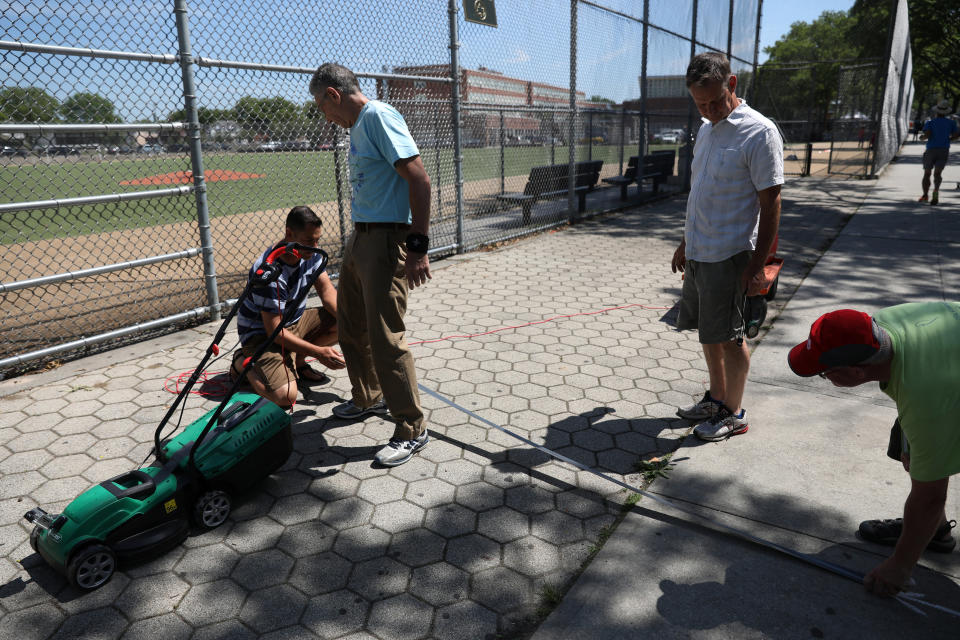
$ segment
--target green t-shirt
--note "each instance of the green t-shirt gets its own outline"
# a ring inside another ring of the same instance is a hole
[[[960,303],[948,302],[906,303],[884,309],[872,316],[891,337],[893,352],[890,380],[880,389],[896,402],[900,421],[910,451],[910,477],[919,481],[936,481],[960,472]]]

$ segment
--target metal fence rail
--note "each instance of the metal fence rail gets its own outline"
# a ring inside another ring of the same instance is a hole
[[[412,130],[433,185],[431,233],[434,256],[465,251],[561,225],[594,212],[632,206],[651,195],[632,186],[626,200],[602,179],[622,175],[633,158],[663,149],[674,153],[673,175],[658,188],[665,193],[682,191],[688,182],[689,144],[698,124],[682,78],[691,54],[706,50],[725,51],[738,74],[748,76],[755,69],[762,0],[679,0],[669,3],[616,0],[499,0],[496,27],[468,21],[457,0],[411,0],[399,11],[387,0],[366,0],[352,5],[325,0],[307,6],[233,0],[175,0],[167,13],[114,0],[76,0],[61,7],[39,0],[23,0],[17,14],[0,17],[0,62],[7,73],[0,91],[0,262],[0,376],[15,373],[56,357],[69,357],[164,327],[219,317],[224,300],[239,294],[250,262],[282,233],[283,218],[292,206],[309,204],[321,217],[335,273],[350,226],[349,134],[322,120],[307,91],[309,75],[321,61],[337,61],[356,71],[365,95],[396,105]],[[581,212],[573,190],[537,201],[526,215],[498,196],[523,191],[535,166],[570,166],[599,161],[596,185]]]

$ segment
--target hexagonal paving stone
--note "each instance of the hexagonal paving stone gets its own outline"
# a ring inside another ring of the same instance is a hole
[[[128,619],[137,620],[156,616],[173,611],[191,586],[175,575],[167,573],[133,579],[114,604]]]
[[[47,477],[53,479],[83,474],[82,473],[95,462],[88,456],[84,454],[72,454],[74,455],[60,456],[55,458],[40,468],[40,472]]]
[[[322,638],[335,638],[361,628],[370,608],[370,604],[358,595],[346,590],[341,590],[316,597],[309,601],[301,620],[304,625]]]
[[[486,638],[495,636],[497,629],[497,614],[476,602],[468,601],[445,607],[437,611],[433,634],[437,640],[460,640],[464,638]]]
[[[582,521],[574,516],[558,511],[549,511],[531,517],[531,531],[533,535],[553,544],[560,544],[580,539],[584,534]]]
[[[100,440],[91,447],[88,452],[90,456],[98,460],[121,457],[125,456],[137,443],[127,437],[118,437],[108,439]]]
[[[310,596],[336,591],[345,587],[354,564],[331,551],[298,559],[290,575],[288,583]]]
[[[207,626],[197,630],[191,637],[191,640],[257,640],[257,634],[246,627],[237,620],[229,620],[222,622]]]
[[[452,502],[455,494],[455,486],[445,481],[438,478],[430,478],[410,483],[407,487],[405,497],[407,500],[423,507],[431,507]],[[442,466],[448,465],[453,463],[446,463]]]
[[[425,512],[423,508],[406,501],[398,501],[377,505],[370,523],[391,533],[402,531],[418,527],[422,524]]]
[[[403,594],[389,599],[374,603],[371,609],[367,627],[372,633],[385,640],[413,640],[424,637],[429,631],[433,615],[432,607],[407,594]]]
[[[474,533],[448,540],[445,555],[445,559],[449,562],[468,571],[473,572],[500,564],[500,545],[494,541],[478,534]]]
[[[61,397],[35,401],[22,407],[21,411],[28,416],[38,416],[55,413],[61,410],[68,405],[67,401]]]
[[[477,531],[501,543],[506,542],[525,536],[529,534],[529,523],[527,515],[507,507],[499,507],[479,514]]]
[[[71,477],[55,479],[46,481],[43,485],[31,492],[30,496],[40,504],[48,504],[63,501],[70,501],[76,497],[90,486],[89,482],[81,476],[71,476]]]
[[[356,564],[349,580],[348,587],[370,601],[381,600],[405,592],[410,575],[410,568],[389,558],[381,557]]]
[[[530,598],[532,589],[529,579],[518,573],[506,567],[495,567],[474,574],[471,583],[470,598],[500,613],[506,613]]]
[[[594,430],[575,432],[572,437],[574,445],[593,452],[602,451],[613,447],[613,438],[606,433]]]
[[[541,487],[530,485],[524,485],[510,488],[505,491],[505,497],[506,505],[515,509],[523,513],[531,514],[540,513],[554,509],[554,494]]]
[[[193,626],[197,627],[234,618],[238,615],[248,593],[234,582],[230,580],[224,579],[197,586],[193,586],[182,600],[176,612]]]
[[[276,549],[267,549],[267,550],[245,555],[239,561],[231,574],[232,579],[245,588],[251,591],[283,583],[294,564],[293,558]]]
[[[454,537],[461,534],[474,531],[477,516],[473,511],[463,506],[455,504],[449,504],[443,506],[435,507],[428,510],[424,521],[425,527],[445,537]]]
[[[361,525],[340,532],[334,545],[334,551],[350,560],[359,561],[385,555],[390,539],[390,535],[384,531],[370,525]]]
[[[62,436],[47,446],[47,450],[55,456],[62,456],[85,453],[95,441],[94,437],[85,432],[87,428],[83,428],[84,433],[79,433]]]
[[[81,639],[106,638],[120,638],[129,623],[115,608],[105,607],[87,611],[68,617],[53,637],[57,640],[64,640],[72,638]],[[21,634],[20,638],[25,638]]]
[[[360,525],[369,521],[374,511],[374,505],[357,497],[351,497],[326,504],[321,514],[320,520],[339,530]]]
[[[0,462],[0,474],[7,476],[37,469],[41,467],[54,458],[52,455],[43,449],[35,449],[10,455]]]
[[[406,483],[396,478],[389,476],[385,476],[367,480],[362,483],[357,493],[358,497],[366,500],[374,504],[381,504],[398,500],[403,497],[404,492],[406,488]]]
[[[435,562],[443,558],[447,539],[424,528],[419,528],[394,535],[388,550],[389,556],[409,566],[416,567]]]
[[[286,496],[302,493],[311,485],[313,478],[308,474],[298,470],[292,470],[273,474],[264,480],[261,484],[261,488],[268,493],[277,497]]]
[[[318,521],[311,521],[286,527],[276,546],[295,558],[313,555],[329,550],[333,545],[337,532],[332,528]]]
[[[55,440],[57,435],[49,431],[40,431],[42,432],[29,433],[21,435],[10,440],[5,445],[11,452],[16,453],[45,448]]]
[[[298,620],[307,605],[307,598],[291,586],[285,584],[251,592],[240,612],[240,620],[257,631],[262,633],[288,626],[292,622]]]
[[[235,551],[223,543],[219,543],[186,550],[184,555],[174,567],[174,571],[185,580],[194,585],[200,584],[228,577],[240,559],[240,555]]]
[[[236,523],[225,540],[226,544],[241,554],[245,554],[270,548],[276,544],[283,532],[283,526],[268,518],[262,517],[256,519]]]
[[[320,513],[325,505],[321,500],[308,492],[278,498],[269,512],[269,516],[284,525],[291,525],[319,518]]]
[[[469,588],[470,574],[465,571],[446,562],[437,562],[413,570],[409,586],[410,593],[436,606],[453,603],[466,598]]]
[[[503,490],[493,485],[483,482],[478,482],[461,486],[456,489],[456,502],[473,510],[479,512],[495,508],[502,505],[504,501]]]
[[[504,548],[504,564],[523,574],[533,577],[545,574],[555,570],[559,565],[559,553],[554,545],[531,536],[507,544]]]
[[[437,467],[437,477],[447,482],[454,488],[461,485],[481,480],[483,472],[483,467],[476,463],[463,459],[458,459],[440,463]]]

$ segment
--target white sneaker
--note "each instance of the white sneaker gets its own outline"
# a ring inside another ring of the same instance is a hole
[[[748,431],[749,426],[745,417],[745,410],[741,409],[739,415],[734,415],[726,406],[722,406],[717,414],[712,418],[703,422],[695,427],[694,432],[701,440],[714,441],[724,440],[732,436],[742,434]]]
[[[386,466],[397,466],[406,462],[412,458],[413,454],[424,448],[429,441],[428,431],[425,429],[417,438],[410,440],[391,439],[388,444],[384,447],[376,454],[375,461],[379,464]]]
[[[690,420],[703,420],[711,418],[717,413],[722,404],[711,397],[708,389],[701,400],[690,406],[678,409],[676,413],[679,417]]]
[[[333,415],[339,418],[349,420],[358,419],[370,415],[387,415],[389,411],[385,401],[382,399],[376,403],[366,408],[357,407],[352,400],[342,404],[335,406],[332,410]]]

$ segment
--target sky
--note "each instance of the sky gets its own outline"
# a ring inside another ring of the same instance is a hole
[[[307,5],[300,0],[188,0],[193,54],[201,57],[311,67],[325,60],[334,60],[362,72],[390,71],[400,66],[449,63],[447,0],[408,0],[411,12],[391,11],[396,0],[314,0]],[[176,39],[169,0],[81,0],[66,12],[64,0],[13,0],[0,12],[0,39],[118,50],[175,53]],[[565,88],[569,80],[569,0],[497,0],[498,28],[460,22],[460,64],[469,70],[484,66],[518,78]],[[82,60],[55,61],[42,54],[0,53],[0,73],[12,84],[43,86],[61,100],[78,91],[93,91],[112,100],[124,120],[162,118],[183,105],[179,94],[180,70],[176,65]],[[636,0],[596,0],[615,12],[606,12],[584,2],[578,6],[577,89],[587,96],[599,95],[618,102],[639,97],[642,25],[635,19],[643,3]],[[201,107],[230,108],[244,95],[263,97],[282,96],[299,104],[309,100],[304,75],[249,71],[228,71],[205,68],[195,71]],[[761,50],[786,34],[794,21],[813,21],[825,10],[849,9],[854,0],[763,0],[760,62],[766,59]],[[689,42],[658,29],[650,29],[647,75],[683,75],[691,53]],[[697,39],[712,47],[725,48],[728,0],[699,0]],[[732,44],[737,72],[752,61],[755,26],[750,0],[736,0]],[[693,0],[650,0],[650,22],[681,35],[691,33]],[[376,91],[372,80],[364,81],[363,91]]]
[[[833,11],[848,10],[854,5],[853,0],[806,0],[802,2],[796,2],[792,0],[764,0],[762,11],[759,62],[764,63],[768,57],[763,51],[764,48],[772,45],[785,34],[789,32],[791,24],[798,21],[811,22],[817,18],[825,11],[829,10]]]

